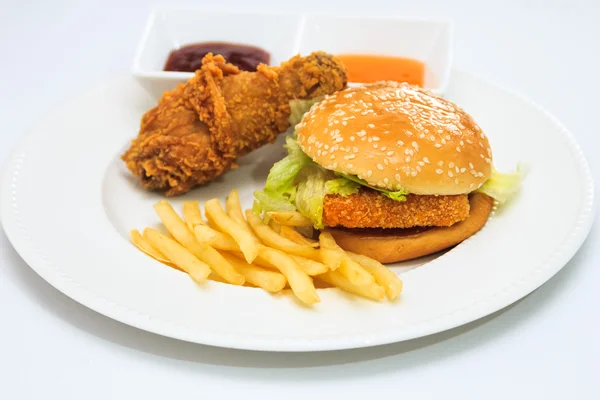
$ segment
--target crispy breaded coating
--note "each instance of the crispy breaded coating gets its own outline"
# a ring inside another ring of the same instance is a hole
[[[222,56],[209,54],[204,58],[202,68],[187,82],[164,94],[157,107],[148,111],[142,118],[139,134],[122,157],[128,167],[141,181],[142,186],[151,190],[165,190],[167,196],[179,195],[200,184],[209,182],[228,170],[236,167],[236,158],[272,141],[289,127],[290,99],[308,99],[332,93],[345,87],[347,81],[345,67],[336,59],[327,53],[316,52],[307,57],[296,56],[277,67],[259,66],[257,72],[243,72],[233,65],[226,62]]]
[[[339,226],[349,228],[408,228],[420,226],[438,226],[443,227],[450,226],[467,218],[470,210],[468,195],[437,196],[429,195],[408,195],[406,201],[399,201],[393,200],[373,190],[367,189],[362,189],[356,194],[346,196],[336,195],[326,195],[324,200],[323,215],[323,221],[326,226],[334,227]]]

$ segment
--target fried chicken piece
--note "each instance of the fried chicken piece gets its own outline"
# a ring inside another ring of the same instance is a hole
[[[288,119],[290,114],[289,101],[293,99],[309,99],[332,93],[345,87],[347,80],[345,67],[331,55],[321,52],[316,52],[307,57],[296,56],[277,67],[259,66],[257,72],[243,72],[233,65],[226,62],[222,56],[209,54],[204,58],[202,68],[187,82],[164,94],[158,105],[143,116],[138,137],[132,141],[130,148],[121,156],[128,169],[140,179],[143,187],[152,190],[165,190],[167,196],[183,194],[195,186],[209,182],[230,169],[238,167],[235,162],[237,158],[267,143],[273,142],[277,136],[289,127]]]
[[[346,196],[336,195],[326,195],[324,199],[323,212],[323,221],[325,225],[333,227],[340,226],[348,228],[404,228],[433,226],[444,227],[450,226],[467,218],[470,210],[469,200],[467,195],[407,195],[406,201],[399,201],[393,200],[375,191],[368,189],[362,189],[356,194]]]

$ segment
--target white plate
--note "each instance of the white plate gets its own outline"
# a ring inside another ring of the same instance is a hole
[[[256,289],[210,282],[200,287],[182,273],[157,263],[134,248],[127,239],[127,230],[157,223],[151,205],[162,196],[141,190],[118,158],[138,129],[140,115],[153,104],[132,78],[124,78],[103,86],[58,111],[28,134],[8,159],[2,178],[0,215],[8,237],[24,260],[48,282],[80,303],[117,320],[155,333],[194,342],[234,348],[281,351],[304,351],[343,349],[395,342],[439,332],[483,317],[520,299],[548,280],[575,254],[591,227],[593,204],[593,182],[586,162],[572,135],[555,119],[533,103],[462,72],[453,72],[447,95],[471,113],[489,135],[498,168],[511,169],[521,160],[532,166],[520,196],[498,215],[494,215],[482,231],[444,255],[401,275],[406,287],[399,302],[377,303],[348,296],[335,289],[320,290],[322,302],[311,309],[298,304],[291,295],[271,295]],[[257,151],[241,161],[241,168],[206,186],[173,201],[177,207],[185,199],[203,200],[216,196],[223,198],[230,189],[238,187],[246,207],[251,205],[252,191],[262,186],[272,162],[284,155],[279,143]]]

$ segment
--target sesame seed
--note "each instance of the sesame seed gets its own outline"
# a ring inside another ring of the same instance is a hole
[[[464,168],[463,166],[460,170],[461,173],[464,173],[466,170],[465,166]]]
[[[410,162],[411,158],[412,157],[408,156],[405,158],[405,162],[408,162],[406,163]]]
[[[464,141],[462,140],[459,142],[460,146],[464,146]]]
[[[456,151],[460,153],[461,151],[460,147],[457,146],[456,149]]]
[[[395,178],[397,181],[401,181],[401,177],[400,174],[396,174],[395,177]]]
[[[384,169],[382,165],[381,164],[377,164],[377,169],[379,170],[383,170]]]
[[[394,151],[388,151],[386,154],[388,155],[386,156],[390,156],[394,155]],[[382,149],[383,151],[383,148]]]
[[[381,139],[377,136],[373,136],[373,141],[378,141]]]
[[[368,124],[367,126],[370,128],[375,128],[375,125],[373,124]]]
[[[448,164],[449,168],[454,168],[454,164],[455,166],[454,162],[451,162]]]
[[[385,159],[383,160],[385,165],[389,165],[389,162],[387,158],[383,158]]]
[[[335,161],[332,165],[332,169],[338,168],[337,167],[338,163],[336,162]]]
[[[448,171],[448,176],[452,178],[454,174],[453,173],[452,171]]]
[[[458,173],[459,173],[460,170],[458,166],[455,167],[455,172]]]
[[[364,137],[366,135],[366,131],[362,130],[358,132],[357,131],[357,136],[362,137]]]
[[[335,155],[333,154],[331,154],[330,159],[333,160],[335,159]]]
[[[344,126],[347,126],[347,121],[343,121],[340,123]]]
[[[398,140],[397,143],[399,146],[403,146],[404,144],[405,143],[400,140]]]
[[[339,137],[335,139],[336,144],[337,143],[339,143],[343,142],[343,138],[341,137]]]
[[[381,151],[383,151],[387,150],[387,147],[386,146],[382,146],[381,149]]]
[[[346,167],[351,169],[352,167],[353,169],[353,164],[350,163],[346,165]]]
[[[358,153],[359,150],[358,147],[354,146],[352,149],[352,150],[354,153]]]
[[[323,151],[322,154],[322,156],[325,156],[329,153],[327,151]]]
[[[424,166],[426,164],[422,161],[419,161],[416,163],[420,166]]]
[[[470,183],[469,186],[470,189],[473,189],[474,185],[473,183]]]
[[[325,144],[324,147],[324,149],[327,149],[325,150],[329,149],[329,145],[327,144]]]
[[[430,135],[429,139],[432,141],[435,141],[435,136],[434,135]]]
[[[439,148],[441,148],[441,144],[437,143],[434,145],[434,147]]]
[[[423,133],[422,132],[419,136],[420,139],[424,139],[425,138],[425,134]]]
[[[423,160],[426,164],[429,164],[430,162],[428,158],[426,157],[424,157]]]
[[[352,154],[344,156],[345,161],[346,160],[349,160],[355,158],[355,154]]]
[[[443,138],[442,137],[441,142],[442,144],[446,144],[446,140]]]
[[[350,136],[350,141],[355,141],[355,137],[354,136]]]
[[[378,144],[376,143],[374,143],[373,146],[374,148],[378,148]]]
[[[416,171],[412,171],[411,175],[413,176],[413,177],[417,175],[419,173]]]
[[[414,140],[412,143],[412,147],[417,151],[419,151],[419,147],[417,143]]]
[[[369,179],[372,175],[372,170],[368,170],[367,173],[367,177],[369,177]]]
[[[457,184],[459,184],[459,179],[457,178],[455,178],[455,182],[454,180],[455,184],[459,185]]]
[[[439,166],[443,166],[444,165],[444,161],[440,161],[436,164]]]
[[[474,165],[470,162],[469,161],[469,166],[472,170],[474,167]]]
[[[443,172],[443,170],[441,169],[436,169],[436,173],[438,174],[442,174]]]

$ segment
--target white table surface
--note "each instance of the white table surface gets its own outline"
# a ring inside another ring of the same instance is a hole
[[[405,399],[572,399],[599,399],[600,393],[600,264],[599,227],[596,223],[586,243],[570,263],[547,284],[517,304],[483,320],[438,335],[383,347],[339,352],[300,354],[282,354],[234,351],[180,342],[141,331],[104,317],[67,298],[41,279],[22,261],[0,230],[0,399],[134,399],[255,397],[295,399],[311,395],[318,398],[343,392],[347,398],[363,398],[370,393]],[[486,5],[484,1],[336,1],[302,0],[285,5],[283,1],[260,2],[260,8],[336,11],[340,8],[376,13],[454,17],[456,24],[455,65],[515,89],[547,107],[574,132],[585,151],[596,177],[600,177],[599,99],[600,87],[600,3],[591,0],[586,2],[550,1],[497,1]],[[136,44],[153,1],[32,1],[0,0],[0,163],[12,147],[39,118],[70,98],[113,76],[128,73]],[[559,182],[548,190],[548,196],[562,195]],[[221,0],[220,4],[234,6],[245,2]]]

